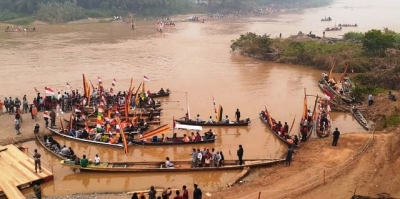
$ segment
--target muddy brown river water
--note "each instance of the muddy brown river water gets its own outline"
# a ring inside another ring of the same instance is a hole
[[[291,123],[296,117],[296,124],[291,132],[297,134],[303,100],[303,89],[307,87],[307,94],[314,95],[321,93],[316,83],[323,71],[301,66],[280,64],[247,58],[235,53],[230,53],[229,43],[241,34],[250,31],[270,34],[275,37],[282,33],[284,37],[302,31],[306,33],[310,31],[321,36],[323,29],[341,23],[356,23],[360,26],[356,28],[346,28],[338,32],[328,32],[327,36],[339,36],[348,31],[365,31],[373,28],[380,29],[384,27],[399,31],[400,27],[399,17],[400,3],[396,0],[373,1],[369,0],[338,0],[331,6],[300,11],[260,18],[245,18],[210,20],[203,24],[185,22],[179,23],[173,28],[165,28],[163,33],[156,33],[153,21],[141,21],[137,23],[137,30],[131,31],[128,24],[120,23],[67,24],[57,25],[40,25],[34,33],[0,33],[1,86],[0,97],[27,95],[30,102],[35,94],[34,86],[44,93],[45,85],[54,89],[65,90],[67,81],[73,88],[82,88],[82,72],[95,83],[98,76],[102,78],[104,87],[110,88],[113,77],[117,79],[116,90],[126,90],[132,76],[137,86],[145,74],[151,81],[146,84],[147,89],[155,91],[162,87],[172,89],[172,95],[164,101],[162,118],[164,123],[172,124],[172,117],[178,118],[184,115],[189,103],[191,115],[200,114],[204,120],[214,114],[213,99],[224,107],[224,114],[233,118],[236,108],[240,109],[243,117],[249,117],[252,122],[249,127],[231,128],[212,128],[218,135],[217,143],[198,146],[212,148],[223,151],[226,159],[235,159],[238,145],[243,144],[245,158],[280,158],[287,148],[258,120],[258,114],[266,105],[273,117],[283,122]],[[56,158],[31,141],[23,144],[31,149],[36,148],[42,153],[44,161],[53,167],[55,176],[54,181],[43,185],[45,195],[64,195],[73,193],[112,192],[145,189],[152,185],[159,187],[180,187],[184,184],[199,183],[204,190],[215,190],[226,185],[227,181],[239,172],[158,173],[129,174],[77,173],[61,166]],[[189,154],[193,146],[159,147],[133,146],[127,156],[122,150],[83,144],[57,137],[61,144],[70,145],[79,156],[85,154],[92,158],[98,153],[103,161],[159,161],[168,156],[173,160],[190,160]],[[333,126],[339,128],[342,133],[361,132],[363,130],[349,113],[333,113]],[[333,18],[333,22],[320,22],[325,15]],[[313,99],[311,96],[308,103],[311,109]]]

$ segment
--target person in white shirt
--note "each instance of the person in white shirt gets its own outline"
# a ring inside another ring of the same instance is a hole
[[[170,161],[169,157],[166,157],[166,159],[165,164],[166,168],[174,168],[174,164],[171,162]]]
[[[199,114],[197,114],[196,121],[198,123],[202,122],[201,118],[200,118]]]
[[[213,118],[212,120],[212,116],[210,116],[209,120],[206,122],[211,124],[214,123]]]
[[[226,117],[223,119],[223,123],[228,124],[229,124],[229,119],[227,114]]]
[[[99,165],[100,163],[100,158],[98,154],[95,155],[94,163],[95,165]]]
[[[202,158],[203,156],[199,149],[198,149],[197,153],[197,157],[198,167],[202,167]]]

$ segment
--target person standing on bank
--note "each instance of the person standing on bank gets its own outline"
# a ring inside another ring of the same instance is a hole
[[[34,159],[35,167],[35,171],[37,174],[37,170],[39,167],[39,173],[41,173],[41,164],[40,157],[41,159],[41,154],[37,152],[37,148],[36,150],[35,148],[33,157]]]
[[[42,199],[42,193],[41,188],[39,182],[36,182],[34,186],[33,187],[34,195],[35,195],[37,199]]]
[[[285,161],[286,166],[290,166],[292,159],[293,154],[294,152],[291,146],[289,146],[289,149],[288,149]]]
[[[193,199],[202,199],[202,192],[200,188],[199,189],[197,184],[194,184]]]
[[[241,113],[240,112],[238,108],[237,111],[235,113],[236,121],[239,122],[240,120]]]
[[[373,98],[372,94],[369,94],[368,99],[368,106],[371,106],[373,103]]]
[[[242,145],[239,145],[239,150],[238,148],[237,154],[239,161],[239,165],[242,165],[243,164],[243,160],[242,159],[244,151]]]
[[[337,146],[337,143],[340,135],[340,131],[338,131],[338,128],[335,128],[335,131],[333,133],[333,139],[332,146]]]

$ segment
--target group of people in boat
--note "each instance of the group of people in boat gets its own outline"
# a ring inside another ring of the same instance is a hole
[[[329,18],[326,17],[320,20],[323,21],[331,21],[332,20],[331,17],[327,17]]]
[[[216,151],[213,147],[212,149],[206,148],[205,147],[202,149],[198,148],[194,148],[192,149],[191,158],[191,168],[208,167],[219,167],[224,166],[224,155],[222,151]],[[172,162],[171,162],[169,157],[166,157],[165,164],[164,163],[165,168],[174,168],[176,165]]]
[[[337,31],[342,30],[342,26],[338,27],[330,27],[332,28],[329,27],[325,28],[325,31]]]
[[[307,119],[306,119],[303,121],[302,122],[300,131],[301,135],[301,141],[304,142],[307,140],[307,136],[309,132],[310,128],[313,125],[312,120],[313,114],[309,109],[307,112]]]
[[[359,25],[355,24],[340,24],[337,26],[342,27],[356,27]]]
[[[43,139],[45,146],[49,148],[52,151],[68,159],[74,160],[76,156],[74,152],[71,147],[67,147],[66,145],[61,146],[56,140],[54,140],[52,136],[45,135]]]
[[[281,122],[281,121],[276,122],[276,120],[268,115],[266,111],[262,110],[260,114],[263,119],[267,121],[269,121],[270,118],[272,122],[271,130],[272,129],[274,133],[281,137],[281,138],[285,140],[290,144],[292,144],[298,146],[299,144],[299,139],[297,135],[294,135],[293,137],[289,135],[289,126],[286,121],[283,126]]]
[[[320,127],[316,130],[318,130],[320,134],[325,135],[330,133],[330,125],[331,127],[330,120],[330,115],[329,117],[330,108],[328,104],[328,100],[324,99],[321,98],[319,102],[318,108],[320,113],[319,114],[317,118],[318,126]]]
[[[178,138],[177,133],[173,133],[173,135],[174,136],[170,137],[165,136],[165,134],[162,134],[161,137],[155,136],[152,137],[151,142],[159,142],[163,143],[170,142],[177,142],[175,143],[182,142],[200,142],[208,140],[212,140],[216,139],[216,136],[212,129],[208,129],[210,130],[206,132],[205,131],[204,136],[201,136],[199,132],[191,132],[191,134],[189,135],[184,134],[183,137],[179,137]],[[140,133],[138,138],[144,142],[148,142],[147,141],[146,139],[143,139],[143,133]]]

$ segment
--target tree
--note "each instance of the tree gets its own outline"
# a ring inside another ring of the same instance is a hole
[[[385,50],[389,48],[393,48],[395,45],[395,40],[394,36],[390,34],[384,33],[380,30],[373,29],[365,33],[362,43],[363,43],[363,47],[365,52],[370,55],[375,56],[381,56],[379,57],[385,56]]]

